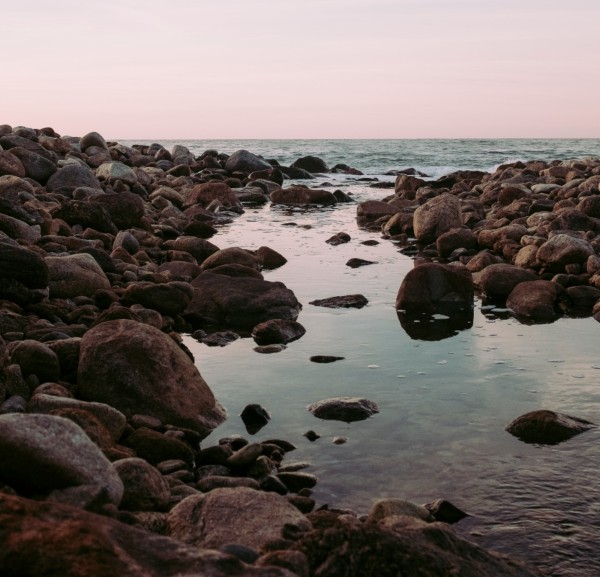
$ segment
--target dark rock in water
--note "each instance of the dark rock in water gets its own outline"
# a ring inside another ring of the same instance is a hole
[[[225,165],[225,169],[229,172],[241,172],[250,173],[272,168],[270,164],[263,159],[246,150],[238,150],[229,157]]]
[[[269,413],[259,404],[249,404],[244,409],[240,415],[248,433],[252,435],[255,434],[268,424],[270,417]]]
[[[230,248],[221,249],[207,257],[201,266],[202,271],[225,265],[237,264],[258,270],[260,268],[260,264],[256,256],[250,251],[237,247],[228,247]]]
[[[226,346],[239,339],[240,335],[232,331],[221,331],[205,335],[201,340],[202,343],[208,346],[217,346],[222,347]]]
[[[341,244],[348,243],[351,239],[350,235],[344,232],[339,232],[325,241],[327,243],[333,246],[337,246]]]
[[[318,478],[313,474],[302,472],[280,472],[277,476],[278,479],[283,482],[290,492],[297,493],[303,489],[309,489],[314,487],[318,481]]]
[[[24,167],[26,176],[44,185],[48,180],[57,170],[56,164],[47,158],[37,153],[20,147],[16,147],[11,149],[10,153],[20,159]]]
[[[242,204],[229,185],[223,182],[209,182],[194,186],[188,194],[183,205],[184,209],[195,205],[199,205],[206,208],[210,203],[216,200],[220,202],[223,206],[231,208],[232,207],[242,208]]]
[[[252,336],[258,345],[278,344],[279,343],[286,344],[302,337],[306,331],[304,327],[299,323],[292,320],[272,319],[259,324],[254,327],[252,331]]]
[[[479,278],[479,283],[484,293],[490,298],[495,299],[504,300],[519,283],[529,281],[535,281],[540,278],[532,271],[520,268],[520,267],[504,263],[492,264],[484,268]]]
[[[350,422],[364,420],[379,412],[379,408],[376,403],[365,398],[351,397],[339,397],[335,398],[325,399],[310,405],[306,408],[316,417],[326,420],[336,420],[346,422]]]
[[[309,155],[304,157],[299,158],[291,164],[291,168],[299,168],[305,170],[310,173],[326,173],[330,172],[330,170],[326,163],[321,159],[314,156]]]
[[[344,360],[345,358],[346,357],[332,356],[320,355],[310,356],[310,361],[316,363],[321,363],[323,364],[335,362],[339,360]]]
[[[474,290],[471,274],[468,270],[436,263],[425,263],[414,268],[404,277],[396,299],[396,309],[403,311],[408,314],[425,314],[432,315],[437,313],[447,315],[468,314],[472,311],[474,300]]]
[[[281,171],[287,178],[295,180],[307,180],[315,178],[311,173],[303,169],[295,167],[283,167],[279,167]]]
[[[304,435],[309,441],[313,442],[322,437],[314,431],[310,430],[306,432],[305,431]]]
[[[287,260],[284,256],[269,247],[265,246],[261,246],[255,251],[256,257],[262,266],[263,269],[269,270],[273,270],[278,268],[286,264]]]
[[[563,287],[557,283],[545,280],[535,280],[520,283],[513,289],[507,299],[506,304],[516,318],[524,322],[543,323],[553,322],[561,313],[558,300],[564,293]]]
[[[312,189],[301,186],[293,186],[288,188],[275,190],[269,194],[270,199],[273,204],[292,205],[309,205],[313,204],[318,205],[331,206],[337,204],[335,196],[329,191],[318,189]]]
[[[271,345],[258,346],[253,349],[256,353],[266,354],[272,354],[281,352],[287,348],[286,345],[280,344],[273,344]]]
[[[368,300],[362,294],[353,294],[355,295],[350,295],[330,297],[329,298],[312,301],[309,304],[316,306],[320,306],[330,308],[361,308],[368,304]]]
[[[326,510],[309,514],[314,530],[300,536],[293,548],[304,553],[308,561],[311,575],[371,575],[379,577],[397,577],[401,575],[427,577],[436,577],[452,575],[468,577],[542,577],[539,572],[499,554],[487,551],[456,536],[449,527],[439,523],[433,524],[407,516],[387,518],[377,523],[364,523],[348,515],[339,516]],[[327,571],[335,566],[335,573]]]
[[[355,175],[363,175],[364,173],[359,170],[348,165],[343,163],[337,163],[331,170],[331,172],[336,173]]]
[[[143,414],[156,417],[164,423],[189,428],[206,435],[225,419],[225,414],[190,358],[170,337],[154,327],[130,320],[116,320],[103,323],[86,332],[81,342],[77,382],[81,399],[105,403],[119,410],[129,417],[135,414]]]
[[[59,380],[61,372],[59,360],[56,354],[46,345],[34,340],[22,340],[15,345],[11,352],[11,363],[18,364],[21,368],[22,375],[26,378],[30,375],[35,375],[39,378],[40,382],[51,382]]]
[[[340,445],[347,443],[348,439],[348,437],[344,436],[337,436],[332,439],[333,444]]]
[[[380,242],[374,239],[370,239],[370,240],[361,241],[360,245],[361,244],[362,244],[366,246],[376,246],[380,244]]]
[[[364,266],[366,266],[372,264],[376,264],[376,262],[375,261],[371,261],[359,258],[351,258],[351,259],[347,261],[346,266],[350,267],[351,268],[358,268]]]
[[[200,575],[215,577],[290,577],[290,572],[274,567],[254,567],[246,565],[230,554],[203,550],[183,544],[177,540],[127,525],[106,516],[92,514],[77,508],[50,502],[33,501],[2,493],[0,497],[0,541],[11,546],[0,548],[0,572],[6,575],[80,577],[104,577],[108,575],[168,577],[196,577]],[[54,528],[49,540],[49,527]]]
[[[589,316],[592,312],[595,304],[600,302],[600,289],[592,286],[571,286],[566,289],[566,302],[560,303],[562,308],[571,316]]]
[[[25,172],[25,168],[20,160],[14,155],[8,151],[0,150],[0,176],[9,175],[16,176],[22,178],[26,176]]]
[[[245,277],[232,277],[205,271],[191,283],[195,290],[193,299],[185,313],[186,318],[191,322],[201,321],[205,324],[250,328],[261,322],[272,319],[294,320],[298,316],[301,306],[293,292],[280,283]]]
[[[438,499],[430,503],[423,506],[429,510],[436,521],[452,524],[456,523],[469,515],[448,501],[443,499]]]
[[[336,199],[338,203],[354,203],[355,201],[351,196],[338,189],[333,192],[333,194]]]
[[[537,410],[522,415],[507,425],[505,430],[525,443],[552,445],[560,443],[578,434],[595,427],[596,425],[583,419],[547,410]]]

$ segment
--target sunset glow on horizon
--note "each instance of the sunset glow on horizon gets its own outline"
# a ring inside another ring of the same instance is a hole
[[[60,134],[80,135],[95,129],[109,139],[374,138],[600,138],[600,86],[598,36],[599,0],[487,0],[254,0],[190,1],[124,0],[114,1],[31,0],[3,5],[3,87],[0,93],[1,123],[36,127],[52,126]]]

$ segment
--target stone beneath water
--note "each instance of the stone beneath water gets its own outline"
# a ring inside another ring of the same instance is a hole
[[[331,308],[361,308],[368,304],[367,298],[360,294],[355,294],[351,295],[337,296],[311,301],[309,304],[316,306]]]
[[[365,398],[353,397],[340,397],[336,398],[325,399],[309,405],[307,408],[315,417],[326,420],[335,420],[348,422],[364,420],[379,412],[379,406],[374,402]]]
[[[597,426],[592,423],[583,419],[547,410],[537,410],[522,415],[507,425],[505,430],[522,441],[527,443],[534,444],[555,445]]]

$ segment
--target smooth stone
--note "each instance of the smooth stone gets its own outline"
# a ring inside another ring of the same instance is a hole
[[[331,297],[324,299],[320,299],[312,301],[309,304],[316,306],[331,308],[362,308],[369,302],[362,294],[354,294],[352,295],[348,295]]]
[[[307,408],[315,417],[326,420],[336,420],[346,422],[350,422],[364,420],[379,412],[379,408],[376,403],[365,398],[351,397],[339,397],[335,398],[325,399],[309,405]]]
[[[596,426],[595,424],[583,419],[548,410],[537,410],[522,415],[507,425],[505,430],[525,443],[547,445],[552,445],[560,443]]]
[[[258,345],[285,344],[292,342],[299,339],[306,333],[306,329],[299,323],[293,320],[275,319],[271,319],[255,326],[252,331],[252,337]]]
[[[141,458],[130,458],[116,461],[113,465],[124,486],[124,493],[120,505],[121,509],[132,511],[160,511],[165,510],[169,503],[170,495],[170,488],[163,476],[157,469]]]

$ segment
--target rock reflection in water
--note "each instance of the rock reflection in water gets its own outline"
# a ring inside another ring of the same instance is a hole
[[[397,311],[398,318],[402,327],[410,338],[414,340],[434,341],[438,341],[455,336],[461,331],[471,328],[473,324],[473,309],[449,315],[439,314],[432,315],[408,313],[405,311]]]

